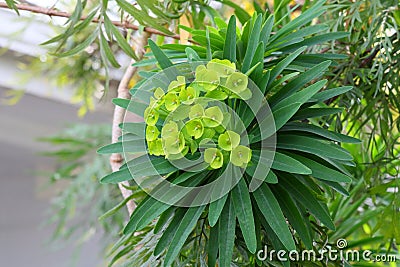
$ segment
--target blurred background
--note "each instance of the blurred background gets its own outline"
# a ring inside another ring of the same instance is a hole
[[[52,73],[52,67],[46,66],[49,51],[39,44],[55,35],[57,28],[57,21],[43,16],[33,16],[25,12],[19,17],[15,12],[5,9],[0,9],[0,97],[0,148],[0,266],[98,266],[102,263],[100,238],[101,234],[95,226],[89,231],[79,233],[80,239],[69,242],[59,241],[58,236],[67,236],[72,233],[65,233],[62,225],[51,222],[55,206],[62,209],[63,201],[78,201],[61,194],[69,186],[67,181],[58,183],[55,175],[57,169],[61,166],[56,157],[43,154],[48,151],[57,152],[53,143],[39,139],[59,134],[67,128],[78,124],[90,129],[91,125],[111,125],[112,117],[112,107],[108,97],[101,101],[99,97],[90,99],[97,108],[88,113],[82,111],[81,106],[75,99],[81,100],[74,94],[74,80],[60,81],[59,73]],[[66,210],[66,218],[74,216],[77,211]],[[115,90],[115,82],[111,81],[110,98]],[[62,64],[68,66],[68,62],[55,60],[54,66]],[[85,212],[73,220],[85,221]],[[96,89],[100,97],[103,89],[100,83]],[[115,71],[113,77],[122,76],[122,71]],[[46,6],[45,1],[35,1]],[[85,207],[90,214],[91,206]],[[72,149],[66,139],[67,148]]]

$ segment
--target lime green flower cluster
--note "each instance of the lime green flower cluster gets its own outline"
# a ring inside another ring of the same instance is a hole
[[[224,112],[219,105],[211,105],[215,100],[219,103],[228,98],[237,98],[246,100],[251,97],[251,91],[247,87],[249,78],[244,74],[237,72],[235,64],[227,60],[220,60],[214,59],[205,66],[201,65],[196,68],[195,79],[191,84],[187,86],[185,77],[179,76],[169,84],[167,93],[159,87],[154,90],[154,97],[150,97],[150,103],[144,113],[144,117],[146,125],[146,138],[149,154],[159,156],[164,156],[169,159],[179,159],[184,157],[189,151],[193,154],[204,147],[204,161],[213,169],[218,169],[229,162],[240,167],[245,167],[251,160],[251,149],[240,144],[241,139],[239,134],[226,128],[231,118],[229,112]]]

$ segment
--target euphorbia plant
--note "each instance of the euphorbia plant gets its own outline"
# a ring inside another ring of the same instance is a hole
[[[329,130],[329,126],[320,118],[338,113],[342,110],[329,107],[324,102],[351,89],[351,87],[325,88],[326,80],[318,80],[329,68],[337,55],[308,53],[308,47],[327,41],[345,37],[345,33],[322,33],[326,27],[311,24],[312,20],[324,12],[323,0],[281,28],[274,21],[274,15],[256,14],[240,29],[236,25],[236,18],[232,16],[228,24],[216,18],[217,28],[209,27],[205,30],[181,29],[189,31],[196,45],[167,44],[160,47],[149,39],[150,59],[139,62],[138,66],[159,64],[157,69],[141,73],[144,79],[131,90],[132,100],[117,99],[113,102],[142,117],[144,122],[126,122],[121,125],[124,132],[120,142],[100,148],[99,153],[124,152],[128,159],[120,170],[101,179],[104,184],[130,180],[141,187],[147,195],[136,208],[124,230],[124,236],[118,244],[122,249],[115,257],[130,256],[133,263],[170,266],[177,259],[185,259],[185,252],[181,253],[185,245],[193,245],[200,256],[188,263],[199,265],[206,259],[209,266],[230,266],[232,261],[255,265],[272,264],[269,259],[263,262],[256,257],[256,252],[266,245],[277,250],[311,249],[326,229],[335,230],[326,205],[324,192],[332,189],[346,195],[346,191],[342,184],[352,181],[345,167],[352,164],[352,156],[340,146],[341,142],[359,142],[355,139]],[[157,221],[153,231],[158,244],[151,249],[135,248],[135,232],[139,233],[155,220]],[[141,260],[132,259],[139,249]],[[290,262],[282,262],[286,267]]]

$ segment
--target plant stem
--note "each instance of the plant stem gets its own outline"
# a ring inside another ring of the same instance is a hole
[[[132,78],[137,71],[138,67],[133,67],[134,60],[132,60],[125,72],[119,84],[117,91],[117,97],[119,98],[130,99],[129,87],[129,83]],[[118,138],[122,135],[122,131],[119,125],[123,122],[126,110],[116,105],[114,111],[112,127],[112,143],[118,142]],[[139,59],[143,57],[145,51],[144,47],[146,46],[151,33],[147,32],[143,32],[139,41],[136,48],[136,52]],[[123,156],[119,153],[113,153],[110,158],[110,164],[113,172],[118,171],[121,166],[123,162]],[[124,199],[128,198],[131,194],[131,191],[124,187],[129,185],[129,181],[125,181],[118,184],[119,188]],[[130,216],[136,207],[136,203],[132,200],[127,202],[127,208]]]
[[[70,13],[62,11],[52,8],[46,8],[32,5],[28,4],[16,4],[17,9],[27,11],[34,13],[42,14],[50,16],[69,18],[71,15]],[[115,26],[127,29],[139,30],[139,27],[126,21],[122,22],[118,21],[111,21]],[[181,36],[177,35],[169,36],[169,35],[159,31],[150,27],[143,27],[145,32],[153,34],[167,36],[179,40]],[[4,8],[11,9],[5,2],[0,2],[0,8]],[[95,18],[91,20],[94,23],[100,23],[100,19]],[[85,20],[88,16],[82,16],[79,20]]]

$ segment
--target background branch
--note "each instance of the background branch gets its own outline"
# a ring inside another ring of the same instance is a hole
[[[134,60],[132,60],[125,72],[119,84],[117,93],[117,97],[119,98],[130,99],[129,86],[130,81],[134,75],[137,71],[138,67],[133,67]],[[125,109],[122,108],[116,105],[114,111],[113,121],[112,128],[112,143],[118,142],[118,138],[121,136],[122,132],[121,128],[119,126],[123,121],[125,114]],[[136,48],[138,58],[140,59],[144,56],[145,51],[144,47],[147,45],[148,39],[151,35],[149,32],[143,32],[139,41]],[[118,171],[122,164],[124,159],[122,155],[118,153],[111,154],[110,161],[111,167],[113,172]],[[118,184],[119,188],[124,199],[128,198],[132,192],[125,187],[130,185],[128,181],[124,181]],[[132,200],[127,203],[127,207],[129,214],[133,214],[132,213],[136,207],[136,203]]]
[[[41,7],[27,4],[16,4],[16,8],[19,10],[29,11],[33,13],[42,14],[50,16],[62,17],[67,18],[71,17],[71,14],[67,12],[57,10],[53,8],[48,9],[48,8]],[[111,21],[115,26],[127,29],[139,30],[139,27],[126,21],[122,22],[118,21]],[[173,35],[171,36],[150,27],[144,27],[143,31],[152,34],[167,36],[178,40],[180,39],[180,35]],[[0,8],[11,9],[5,2],[0,2]],[[94,23],[98,23],[101,21],[95,18],[91,21]],[[82,16],[79,20],[85,20],[88,16]]]

